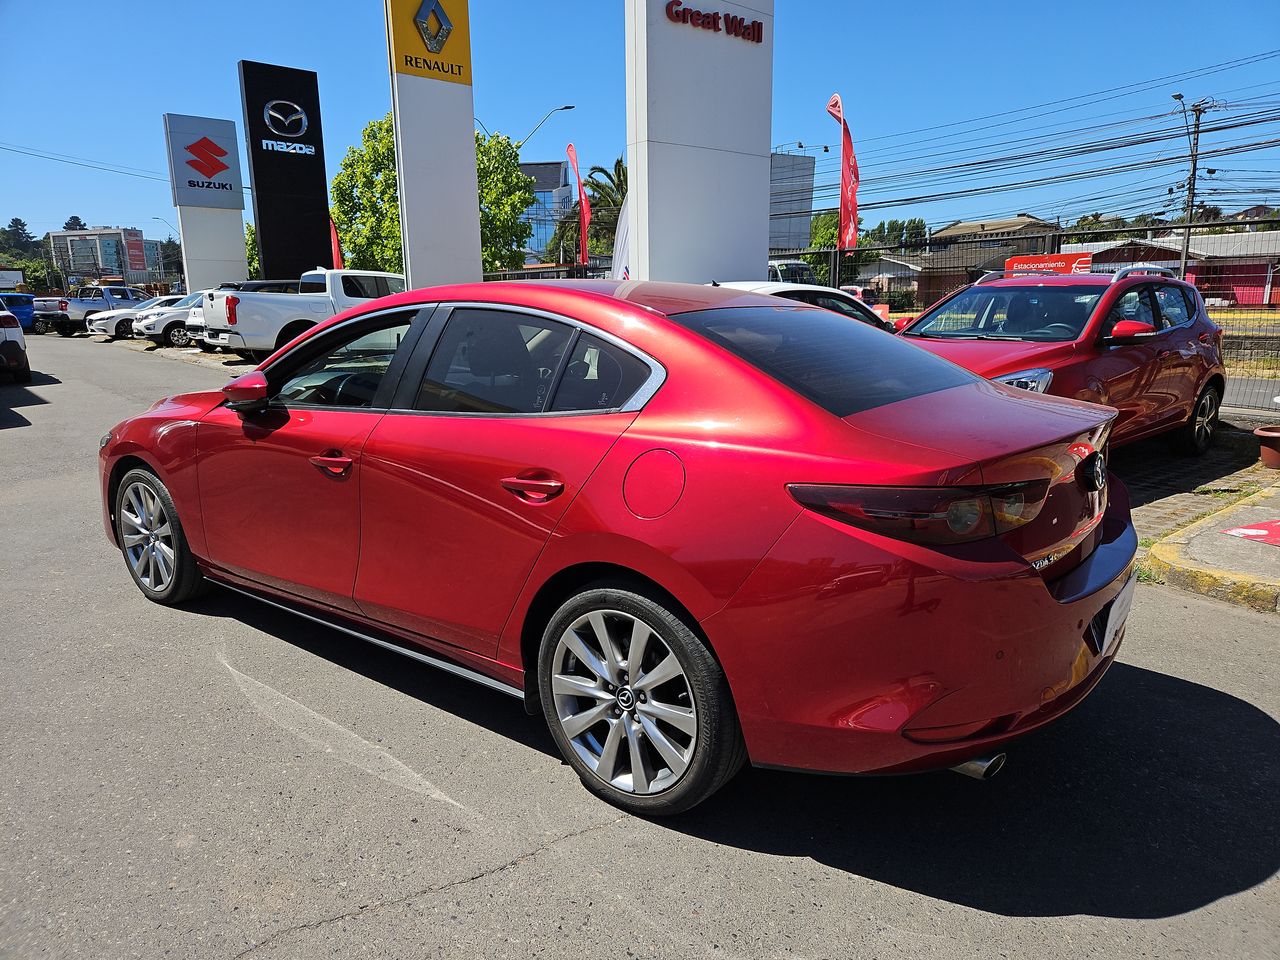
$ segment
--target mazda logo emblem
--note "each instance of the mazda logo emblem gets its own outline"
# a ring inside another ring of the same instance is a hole
[[[1108,475],[1106,462],[1102,452],[1094,452],[1084,459],[1079,466],[1078,474],[1081,485],[1088,491],[1100,491],[1106,487]]]
[[[305,134],[308,127],[308,119],[304,110],[295,103],[285,100],[273,100],[265,105],[263,115],[266,126],[273,133],[281,137],[297,138]]]

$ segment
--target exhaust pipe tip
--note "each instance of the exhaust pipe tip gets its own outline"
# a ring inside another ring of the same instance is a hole
[[[982,781],[989,780],[1002,770],[1007,758],[1004,752],[989,756],[975,758],[950,768],[954,772]]]

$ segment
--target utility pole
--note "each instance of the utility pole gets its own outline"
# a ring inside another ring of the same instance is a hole
[[[1190,169],[1187,184],[1186,216],[1187,220],[1182,243],[1179,274],[1184,281],[1186,277],[1191,232],[1194,220],[1196,187],[1198,164],[1198,147],[1202,116],[1205,111],[1221,104],[1209,98],[1204,98],[1192,104],[1190,109],[1194,116],[1194,122],[1188,130],[1190,149]],[[1187,107],[1182,94],[1176,93],[1172,95],[1181,108],[1184,127],[1187,127]]]
[[[1191,107],[1194,117],[1191,139],[1190,170],[1187,186],[1187,224],[1184,234],[1181,252],[1179,274],[1182,279],[1186,279],[1190,240],[1195,208],[1195,196],[1198,161],[1198,145],[1201,121],[1205,106],[1202,102],[1198,102]]]

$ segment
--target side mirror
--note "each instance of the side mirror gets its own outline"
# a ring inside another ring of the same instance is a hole
[[[895,331],[900,332],[913,322],[917,318],[913,316],[905,316],[893,320],[892,323]]]
[[[1108,344],[1123,344],[1136,342],[1141,338],[1155,333],[1156,329],[1153,325],[1137,320],[1121,320],[1115,324],[1110,335],[1103,340]]]
[[[224,386],[223,391],[227,408],[243,413],[264,409],[267,403],[268,384],[265,375],[260,371],[255,370],[236,378]]]

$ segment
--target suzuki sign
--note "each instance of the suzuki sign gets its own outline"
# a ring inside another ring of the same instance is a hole
[[[164,121],[168,161],[175,206],[205,207],[242,210],[244,206],[244,192],[238,156],[235,125],[232,121],[165,113]]]

